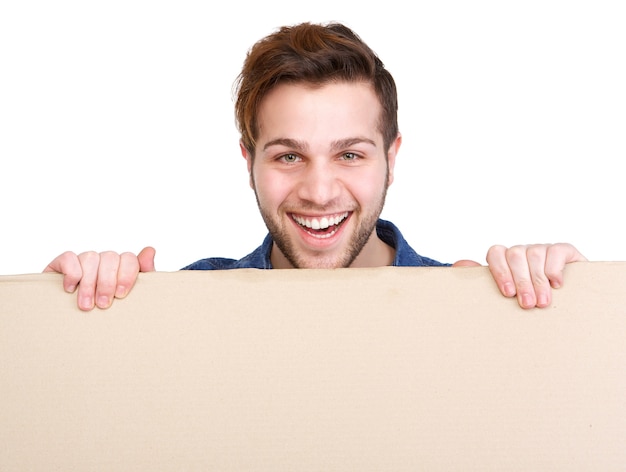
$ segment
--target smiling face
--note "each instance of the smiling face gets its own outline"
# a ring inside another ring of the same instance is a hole
[[[320,268],[359,267],[389,265],[393,259],[394,251],[376,236],[375,225],[383,207],[388,186],[392,182],[395,159],[401,140],[399,135],[389,149],[384,149],[379,123],[381,108],[374,92],[368,84],[339,82],[313,88],[303,84],[281,84],[268,93],[260,104],[258,116],[259,132],[254,159],[242,145],[242,153],[247,160],[251,181],[262,216],[274,241],[271,258],[274,268]]]

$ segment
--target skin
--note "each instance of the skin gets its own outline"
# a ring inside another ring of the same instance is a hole
[[[383,206],[387,188],[393,181],[394,165],[402,141],[399,134],[388,150],[384,149],[381,135],[376,126],[380,105],[371,89],[363,84],[334,83],[316,89],[298,85],[280,85],[263,99],[259,112],[260,133],[254,158],[241,146],[260,211],[275,240],[270,259],[275,268],[307,267],[369,267],[390,265],[395,251],[376,236],[374,226]],[[563,270],[568,263],[588,260],[568,243],[519,245],[508,248],[498,245],[489,248],[486,259],[491,273],[501,293],[507,297],[515,297],[522,308],[548,307],[552,300],[552,290],[563,285]],[[155,248],[146,247],[140,253],[88,252],[77,254],[68,251],[55,258],[43,271],[64,274],[63,288],[72,294],[76,289],[79,309],[108,308],[115,298],[124,298],[132,289],[140,272],[154,271]],[[303,229],[294,218],[300,221],[345,216],[336,232],[323,238],[314,236],[319,231]],[[476,261],[463,260],[455,262],[454,267],[480,266]]]

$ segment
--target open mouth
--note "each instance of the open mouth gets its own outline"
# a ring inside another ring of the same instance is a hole
[[[351,212],[347,212],[319,217],[306,217],[294,214],[291,214],[292,219],[307,233],[312,236],[321,239],[329,238],[333,236],[348,217]]]

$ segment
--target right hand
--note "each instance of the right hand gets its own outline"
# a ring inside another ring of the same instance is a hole
[[[78,255],[69,251],[57,256],[42,272],[56,272],[64,275],[63,286],[66,292],[73,293],[78,287],[77,300],[78,306],[81,310],[88,311],[96,307],[103,309],[108,308],[112,303],[114,298],[124,298],[134,286],[139,272],[155,271],[154,263],[155,249],[151,247],[145,247],[138,255],[128,252],[120,254],[110,251],[98,253],[93,251],[85,252]]]

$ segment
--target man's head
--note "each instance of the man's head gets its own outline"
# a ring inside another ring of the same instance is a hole
[[[236,111],[241,134],[241,151],[247,161],[251,185],[255,192],[260,211],[274,241],[271,258],[274,267],[334,268],[339,267],[389,265],[393,259],[393,250],[378,238],[374,229],[383,207],[388,186],[392,182],[395,160],[401,141],[397,125],[397,97],[393,79],[373,52],[348,28],[335,24],[327,26],[304,24],[284,28],[260,41],[250,50],[240,77]]]

